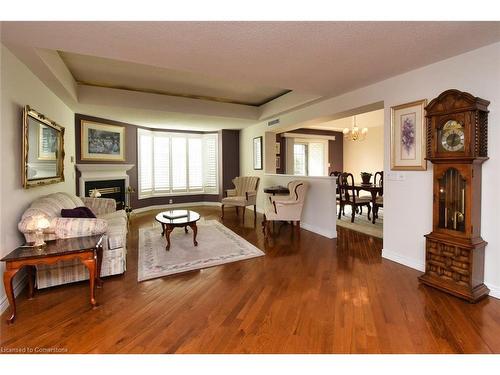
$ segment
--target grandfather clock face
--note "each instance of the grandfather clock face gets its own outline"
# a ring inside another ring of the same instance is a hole
[[[448,120],[438,131],[438,152],[464,152],[464,141],[465,143],[464,129],[463,125],[459,121],[453,120]]]

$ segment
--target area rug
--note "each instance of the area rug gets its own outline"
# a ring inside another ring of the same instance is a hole
[[[375,224],[368,220],[366,215],[367,211],[366,207],[363,207],[363,215],[356,215],[354,223],[351,223],[351,206],[345,206],[345,216],[342,215],[340,220],[337,219],[337,225],[343,227],[369,235],[380,238],[383,238],[383,208],[379,208],[379,216],[376,220]]]
[[[170,236],[171,243],[170,250],[166,252],[166,238],[161,236],[161,229],[158,224],[149,229],[141,228],[139,232],[138,281],[142,281],[165,276],[219,265],[248,259],[265,255],[262,251],[217,221],[213,220],[202,221],[197,222],[198,232],[197,237],[198,247],[193,246],[193,235],[191,230],[186,234],[183,228],[175,228]]]

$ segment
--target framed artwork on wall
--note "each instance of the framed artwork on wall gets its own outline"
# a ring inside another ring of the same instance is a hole
[[[84,120],[81,120],[81,159],[84,160],[109,161],[125,161],[125,127],[98,123]]]
[[[38,149],[38,160],[56,160],[56,156],[58,137],[58,132],[53,128],[39,124]]]
[[[276,169],[281,169],[281,158],[280,156],[276,156]]]
[[[422,171],[427,169],[427,163],[425,159],[426,131],[425,133],[425,107],[428,101],[425,99],[392,107],[391,108],[391,170],[409,170]]]
[[[281,148],[281,144],[280,142],[276,142],[275,147],[275,151],[276,155],[280,155]]]
[[[256,170],[262,170],[263,168],[263,137],[261,136],[253,138],[253,169]]]

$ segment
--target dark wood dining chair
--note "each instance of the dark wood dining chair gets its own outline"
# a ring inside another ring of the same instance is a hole
[[[366,206],[368,210],[367,219],[371,220],[370,216],[371,210],[371,199],[367,197],[356,197],[356,190],[354,187],[354,176],[350,173],[341,173],[339,176],[339,188],[340,194],[339,205],[340,209],[338,215],[338,219],[340,219],[345,206],[347,205],[351,206],[351,222],[354,222],[355,215],[358,208],[360,209],[364,206]]]
[[[374,184],[382,187],[381,191],[378,194],[373,205],[373,223],[375,223],[375,219],[379,217],[378,216],[379,208],[382,207],[383,209],[383,171],[380,171],[375,173],[374,178]]]
[[[331,177],[335,177],[336,181],[336,200],[337,206],[340,206],[340,194],[339,181],[339,177],[342,172],[338,171],[333,171],[328,175]],[[345,212],[342,213],[345,215]]]

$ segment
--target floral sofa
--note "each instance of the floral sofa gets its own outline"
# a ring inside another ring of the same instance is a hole
[[[116,211],[116,203],[113,199],[101,198],[83,198],[60,192],[37,198],[24,213],[18,225],[19,230],[24,234],[27,242],[33,241],[33,233],[28,230],[33,217],[41,215],[45,216],[50,222],[50,227],[44,230],[44,240],[48,240],[101,234],[105,235],[103,243],[103,258],[101,272],[102,277],[111,275],[122,274],[126,269],[127,216],[123,210]],[[77,260],[66,262],[60,262],[53,265],[45,265],[37,266],[37,276],[36,281],[38,289],[89,279],[88,270]],[[98,218],[61,218],[61,209],[70,209],[87,205]]]

